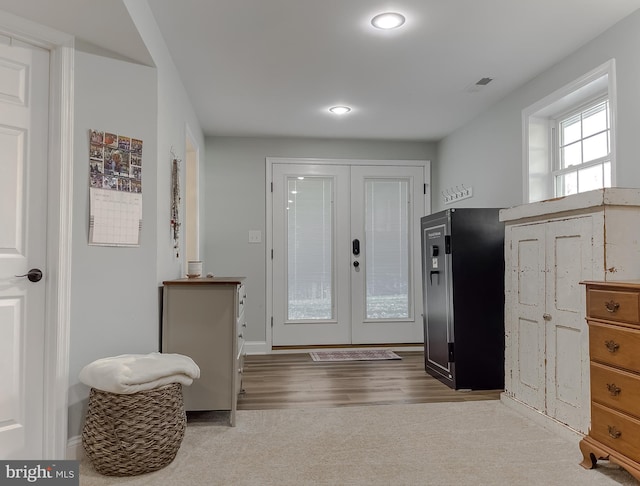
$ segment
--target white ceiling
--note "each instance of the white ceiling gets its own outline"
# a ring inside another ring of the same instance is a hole
[[[414,140],[437,141],[466,123],[514,89],[545,70],[640,7],[639,0],[178,0],[148,0],[202,125],[206,135],[251,136],[275,136]],[[150,64],[150,58],[121,0],[0,0],[0,8],[76,35],[82,42],[89,42],[139,62]],[[386,33],[372,28],[368,22],[374,14],[388,10],[402,11],[408,18],[403,28]],[[337,118],[326,111],[329,105],[348,104],[354,109],[350,114]],[[471,94],[467,89],[483,77],[495,78],[487,87]]]

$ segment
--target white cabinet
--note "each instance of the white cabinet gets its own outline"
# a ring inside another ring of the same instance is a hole
[[[584,289],[579,285],[582,280],[622,280],[640,277],[640,191],[633,189],[603,189],[564,198],[521,206],[500,211],[500,218],[505,224],[505,397],[536,411],[581,433],[587,433],[590,425],[589,359],[588,333],[585,317]]]
[[[244,355],[244,332],[246,328],[245,312],[246,294],[242,278],[196,278],[165,281],[163,292],[162,352],[183,354],[192,358],[200,368],[201,372],[200,378],[195,380],[192,385],[183,388],[185,410],[193,411],[228,410],[230,414],[230,424],[235,426],[235,414],[237,406],[237,396],[242,390],[242,378]]]

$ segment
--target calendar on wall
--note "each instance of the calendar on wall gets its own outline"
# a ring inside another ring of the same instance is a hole
[[[90,202],[89,245],[139,247],[142,224],[142,140],[97,130],[90,130],[89,177]]]

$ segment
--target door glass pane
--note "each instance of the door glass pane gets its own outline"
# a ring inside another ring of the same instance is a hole
[[[365,199],[366,295],[365,310],[366,319],[393,319],[409,317],[409,297],[410,293],[409,274],[409,181],[398,179],[365,179]]]
[[[313,177],[299,178],[291,177],[287,179],[288,197],[287,201],[288,279],[288,320],[333,319],[333,237],[334,229],[332,204],[333,186],[333,178]]]

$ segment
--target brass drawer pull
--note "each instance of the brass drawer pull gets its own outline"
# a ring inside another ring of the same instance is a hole
[[[622,434],[621,432],[617,430],[615,426],[608,425],[608,430],[609,436],[613,438],[614,439],[619,439]]]
[[[605,304],[606,310],[610,313],[614,313],[619,309],[620,305],[618,302],[615,302],[612,300],[605,302]]]
[[[605,345],[611,354],[617,352],[619,348],[619,344],[614,342],[613,340],[607,340],[606,342],[605,340]]]
[[[621,390],[621,388],[616,386],[614,383],[610,383],[612,384],[607,384],[607,388],[611,396],[616,396],[620,394]]]

